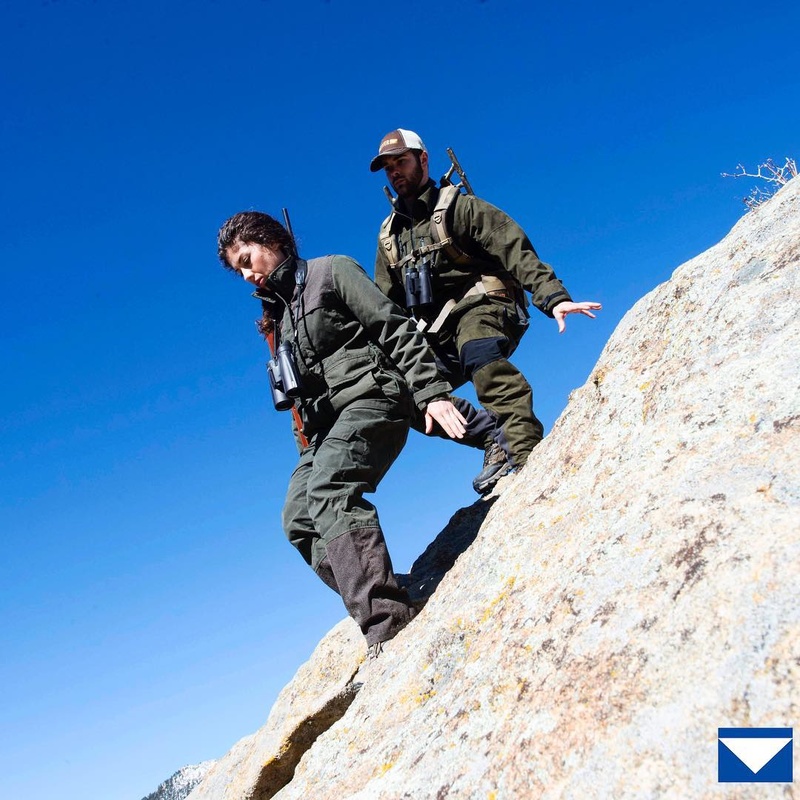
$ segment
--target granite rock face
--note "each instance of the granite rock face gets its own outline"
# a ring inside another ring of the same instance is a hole
[[[483,798],[784,798],[795,797],[793,785],[717,784],[717,728],[800,725],[800,334],[800,181],[794,180],[758,211],[745,216],[721,243],[677,269],[671,279],[643,298],[622,320],[585,385],[574,392],[563,415],[520,474],[503,480],[493,496],[460,513],[411,571],[417,586],[434,592],[424,609],[371,666],[358,695],[346,688],[364,652],[356,630],[347,621],[332,631],[280,697],[265,727],[221,761],[190,797],[195,800],[265,799],[372,800]],[[292,766],[266,787],[262,775],[277,776],[274,760],[287,751],[306,719],[320,719],[320,708],[334,709],[290,758]]]
[[[343,716],[355,697],[356,692],[352,679],[364,659],[364,640],[357,626],[348,618],[339,623],[322,640],[312,655],[278,697],[264,726],[254,734],[241,739],[229,753],[214,763],[206,777],[189,795],[190,800],[241,800],[245,798],[269,798],[290,781],[296,765],[318,736]]]

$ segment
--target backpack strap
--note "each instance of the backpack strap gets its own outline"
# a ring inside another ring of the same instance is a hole
[[[454,206],[461,192],[458,186],[449,184],[440,188],[439,194],[431,218],[431,232],[434,243],[438,249],[444,249],[449,259],[456,263],[468,263],[472,260],[470,256],[456,244],[452,236],[451,227]]]
[[[379,232],[379,238],[380,246],[388,258],[390,268],[396,268],[397,264],[400,258],[400,253],[397,239],[392,230],[396,212],[394,211],[382,222]]]
[[[396,212],[394,211],[383,221],[379,233],[380,245],[389,260],[390,271],[401,270],[407,263],[444,249],[449,258],[458,263],[468,263],[470,259],[469,255],[456,245],[450,233],[450,221],[452,217],[452,209],[460,192],[458,187],[451,185],[441,187],[431,218],[431,229],[432,243],[416,249],[401,259],[397,238],[393,231]]]
[[[474,263],[474,258],[458,246],[453,239],[451,228],[455,204],[461,192],[459,186],[448,184],[441,186],[430,221],[432,244],[421,246],[401,259],[397,237],[392,231],[396,212],[392,212],[383,222],[379,234],[379,240],[389,260],[389,272],[398,284],[402,284],[401,272],[405,265],[433,253],[443,250],[451,261],[461,264]],[[434,320],[418,319],[417,326],[420,331],[430,333],[438,332],[457,303],[468,296],[483,294],[516,297],[517,284],[510,274],[480,274],[476,280],[456,296],[448,299]]]

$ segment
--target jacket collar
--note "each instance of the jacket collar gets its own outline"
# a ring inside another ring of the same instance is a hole
[[[252,294],[256,298],[269,301],[279,297],[288,305],[292,300],[296,286],[296,277],[297,263],[294,258],[289,257],[272,272],[267,279],[264,287],[260,287]]]
[[[439,190],[434,181],[430,179],[419,196],[412,201],[410,205],[406,203],[404,199],[400,199],[399,204],[399,211],[415,220],[420,220],[429,218],[432,214],[438,198]]]

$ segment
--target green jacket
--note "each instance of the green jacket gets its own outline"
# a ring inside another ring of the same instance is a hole
[[[550,317],[553,307],[571,297],[550,266],[540,260],[532,244],[520,226],[503,211],[473,195],[459,195],[451,208],[448,229],[458,247],[471,257],[468,263],[456,263],[443,249],[436,253],[432,281],[435,308],[439,309],[451,298],[458,299],[482,274],[495,275],[531,293],[533,305]],[[401,257],[416,249],[433,242],[430,220],[440,191],[431,180],[424,192],[413,202],[410,211],[402,200],[398,200],[397,210],[391,217],[391,233],[396,236]],[[405,307],[404,274],[404,270],[390,269],[390,256],[379,240],[375,268],[375,281],[383,292],[401,306]],[[456,311],[486,300],[472,295],[459,302]],[[519,292],[518,302],[528,305],[523,293]]]
[[[290,259],[269,276],[265,287],[254,293],[258,297],[276,302],[284,308],[280,325],[282,341],[291,342],[301,381],[302,391],[300,409],[307,437],[331,426],[343,408],[354,401],[385,408],[387,400],[405,407],[412,414],[411,400],[422,412],[431,400],[447,396],[452,387],[437,374],[432,354],[424,340],[403,312],[379,290],[357,262],[346,256],[335,255],[308,260],[305,284],[302,290],[296,285],[296,262]]]

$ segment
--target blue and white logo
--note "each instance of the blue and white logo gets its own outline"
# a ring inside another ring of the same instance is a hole
[[[793,728],[718,728],[718,781],[740,783],[791,783],[793,779]]]

